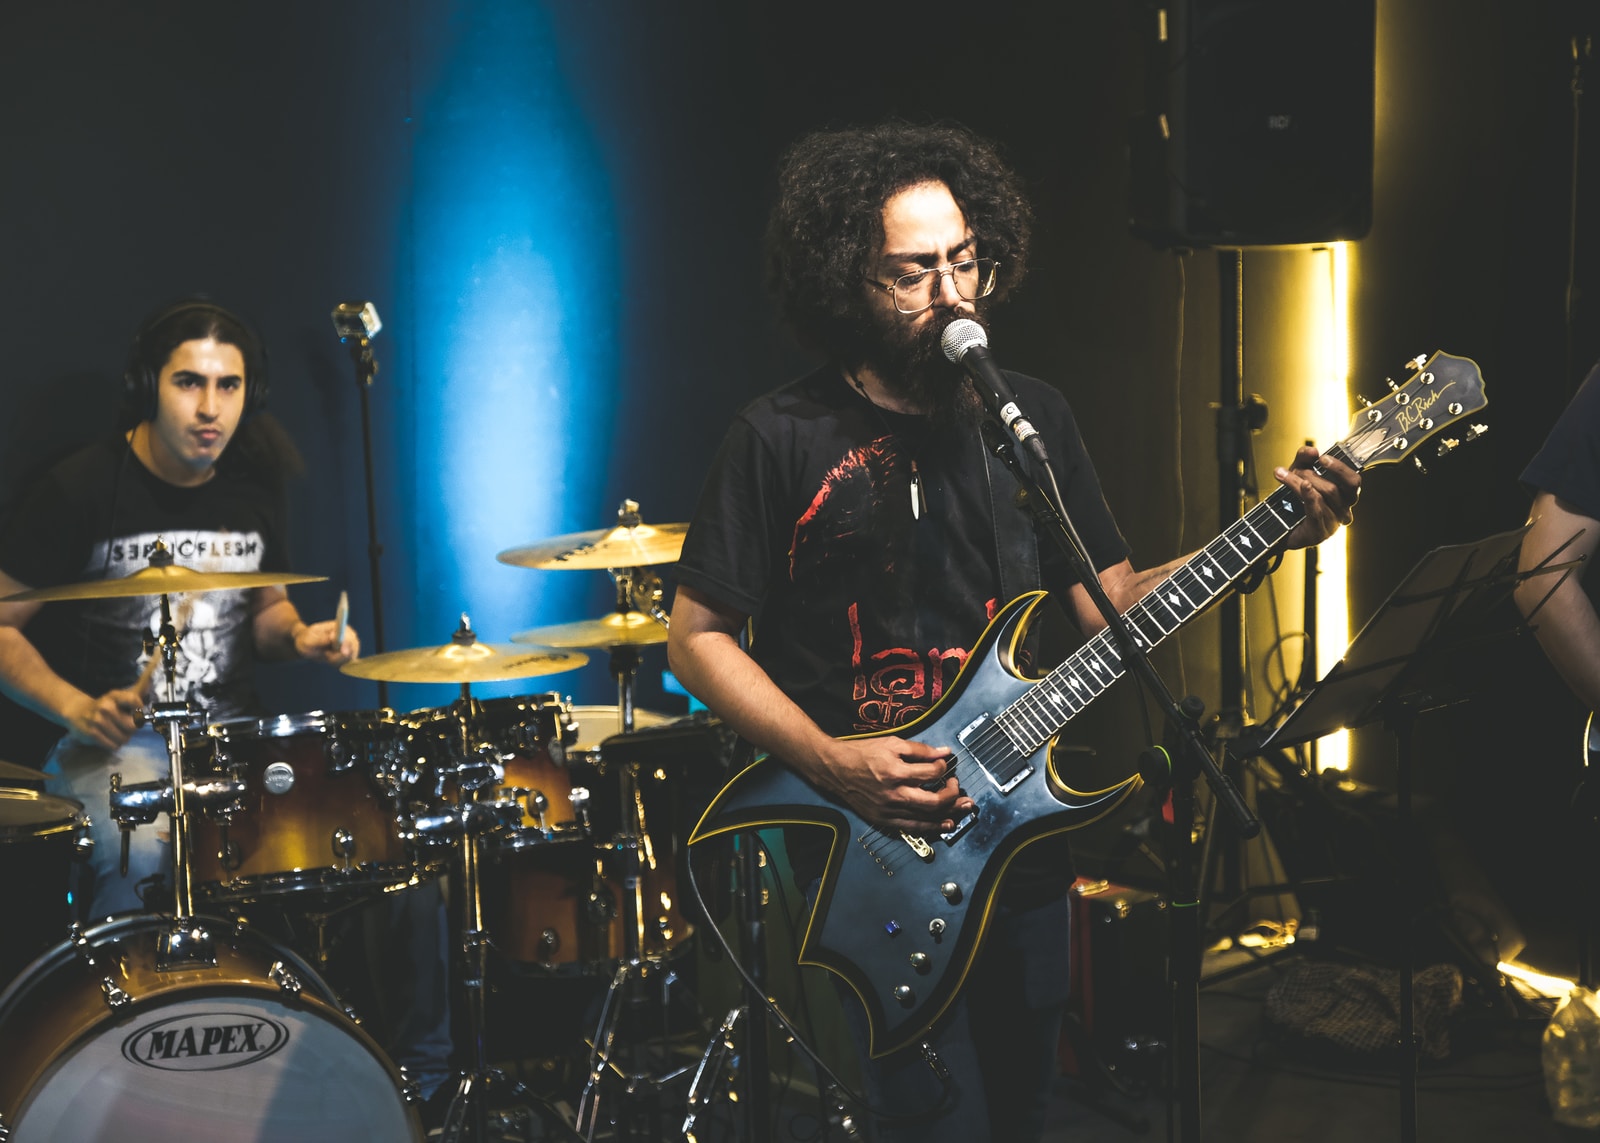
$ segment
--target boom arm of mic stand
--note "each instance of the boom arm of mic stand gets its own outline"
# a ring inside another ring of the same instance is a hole
[[[1167,725],[1204,775],[1221,805],[1226,807],[1243,837],[1255,837],[1261,825],[1236,788],[1217,765],[1191,722],[1185,719],[1175,698],[1131,633],[1126,619],[1110,601],[1064,504],[1058,504],[1022,465],[1011,442],[991,430],[982,433],[988,447],[1001,459],[1027,494],[1034,516],[1061,551],[1108,626],[1121,657],[1157,701]]]

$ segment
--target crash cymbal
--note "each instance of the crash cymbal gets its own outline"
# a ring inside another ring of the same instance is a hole
[[[43,602],[104,599],[219,590],[232,590],[324,581],[328,577],[277,572],[233,572],[201,571],[173,564],[161,566],[149,566],[127,576],[113,579],[81,582],[31,590],[0,598],[0,602]]]
[[[538,649],[519,645],[479,643],[474,640],[388,652],[350,662],[339,668],[343,673],[360,678],[399,683],[468,683],[512,680],[562,672],[581,667],[589,658],[579,651]]]
[[[499,553],[496,558],[502,563],[536,569],[603,570],[675,562],[680,556],[688,523],[648,524],[640,523],[565,535]]]
[[[648,614],[631,611],[615,612],[598,619],[583,620],[531,629],[511,636],[514,643],[559,648],[602,648],[622,646],[644,646],[666,643],[668,635],[667,628]]]

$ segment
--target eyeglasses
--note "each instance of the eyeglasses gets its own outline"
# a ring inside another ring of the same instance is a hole
[[[959,297],[968,301],[975,301],[993,293],[999,263],[993,259],[977,258],[952,263],[944,267],[924,269],[905,274],[888,284],[868,277],[865,281],[891,293],[897,311],[904,314],[919,313],[932,305],[944,275],[948,274]]]

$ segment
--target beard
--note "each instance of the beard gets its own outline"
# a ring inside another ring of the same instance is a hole
[[[940,310],[927,325],[913,328],[898,314],[875,311],[869,319],[871,337],[862,361],[894,395],[926,413],[935,428],[952,429],[976,423],[982,415],[982,403],[961,367],[947,360],[941,342],[945,329],[961,315],[951,310]]]

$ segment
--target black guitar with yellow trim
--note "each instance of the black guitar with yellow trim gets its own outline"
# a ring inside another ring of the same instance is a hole
[[[949,749],[960,786],[977,807],[947,834],[925,838],[882,831],[816,790],[776,758],[761,758],[735,776],[713,801],[688,840],[691,845],[731,831],[793,824],[827,826],[836,834],[798,960],[837,972],[856,991],[868,1013],[871,1055],[881,1056],[914,1042],[956,997],[980,947],[1003,873],[1022,848],[1042,837],[1081,827],[1112,811],[1139,785],[1136,774],[1102,790],[1079,790],[1057,765],[1052,748],[1058,732],[1125,671],[1113,638],[1101,631],[1042,679],[1026,679],[1015,669],[1016,651],[1046,593],[1033,591],[1007,604],[990,623],[945,696],[914,723],[882,732]],[[1150,649],[1209,604],[1282,541],[1305,514],[1295,495],[1280,487],[1126,612],[1136,642]],[[1428,438],[1486,405],[1477,364],[1440,352],[1419,366],[1407,383],[1354,418],[1348,437],[1326,451],[1357,470],[1407,457]]]

